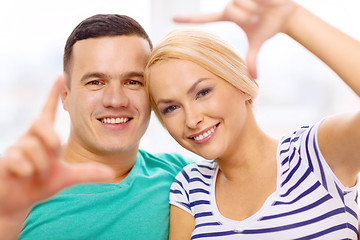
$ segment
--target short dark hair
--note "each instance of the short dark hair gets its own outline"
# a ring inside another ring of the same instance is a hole
[[[90,38],[94,38],[112,36],[116,36],[127,35],[125,36],[133,35],[141,37],[148,41],[150,47],[152,50],[152,43],[149,37],[145,31],[142,27],[137,21],[132,18],[125,15],[111,14],[97,14],[86,19],[79,23],[72,32],[68,38],[65,46],[63,60],[63,69],[68,75],[70,72],[70,67],[73,45],[78,41]]]

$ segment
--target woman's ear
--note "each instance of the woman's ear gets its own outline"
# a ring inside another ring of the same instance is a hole
[[[244,97],[244,100],[247,101],[251,101],[252,100],[252,96],[249,94],[243,91],[241,91]]]
[[[251,105],[253,103],[253,99],[251,95],[247,93],[243,92],[245,100],[245,102]]]

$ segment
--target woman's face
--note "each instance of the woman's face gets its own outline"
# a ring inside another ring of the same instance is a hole
[[[235,150],[239,139],[243,130],[247,115],[246,101],[250,97],[227,82],[216,76],[193,62],[182,60],[172,59],[159,62],[151,67],[149,83],[150,92],[160,113],[160,115],[167,129],[173,138],[181,145],[185,148],[207,159],[215,159],[231,153]]]

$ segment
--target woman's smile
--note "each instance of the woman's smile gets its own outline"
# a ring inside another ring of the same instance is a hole
[[[206,143],[212,139],[215,135],[217,128],[218,127],[220,123],[217,124],[202,131],[196,134],[189,136],[189,139],[192,139],[195,143],[200,144]]]
[[[171,135],[177,142],[185,148],[207,159],[214,159],[228,153],[228,150],[233,151],[233,145],[239,143],[243,132],[246,127],[247,113],[247,95],[232,85],[193,62],[184,60],[172,59],[158,63],[151,68],[151,79],[150,84],[151,94],[158,110],[158,112],[164,124]]]

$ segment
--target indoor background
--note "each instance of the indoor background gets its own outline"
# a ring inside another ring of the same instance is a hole
[[[149,34],[154,44],[169,31],[176,28],[191,27],[201,28],[214,32],[234,45],[242,56],[246,55],[247,41],[243,31],[234,24],[222,22],[202,25],[181,25],[172,23],[171,18],[175,14],[219,11],[228,1],[221,0],[107,0],[103,1],[93,0],[51,0],[13,0],[1,2],[0,9],[0,154],[24,132],[39,112],[55,77],[62,72],[62,55],[65,42],[72,29],[82,20],[97,13],[115,13],[128,15],[140,22]],[[260,95],[254,105],[259,124],[273,136],[279,137],[304,125],[313,124],[328,115],[360,108],[360,100],[331,70],[294,41],[283,35],[278,35],[264,45],[258,57],[258,80],[261,88]],[[360,41],[360,0],[298,0],[297,2],[328,22],[354,37]],[[141,143],[141,148],[153,152],[180,152],[186,155],[193,156],[177,144],[160,125],[155,116],[153,116],[148,130]],[[69,118],[60,103],[56,125],[56,129],[65,143],[69,130]]]

